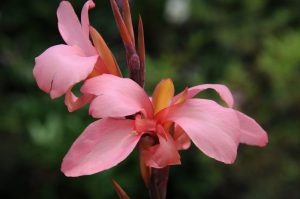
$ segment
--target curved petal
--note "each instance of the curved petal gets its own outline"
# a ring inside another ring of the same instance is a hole
[[[242,113],[238,111],[236,111],[239,121],[241,130],[241,133],[240,142],[243,143],[251,145],[259,146],[263,147],[264,146],[268,143],[268,136],[267,134],[255,120]]]
[[[188,89],[188,94],[187,99],[193,98],[196,95],[200,92],[207,89],[214,89],[226,103],[230,108],[233,106],[234,102],[232,94],[228,88],[224,85],[218,84],[202,84],[204,85],[200,85],[192,87]],[[184,94],[184,92],[182,92],[174,97],[173,102],[176,102],[180,97],[180,96]]]
[[[136,83],[130,79],[126,78],[122,78],[107,74],[103,74],[103,75],[87,80],[82,87],[81,90],[82,93],[87,93],[92,94],[96,96],[92,102],[90,106],[90,113],[93,117],[97,118],[114,117],[121,117],[131,115],[141,111],[147,116],[145,117],[151,118],[153,114],[153,110],[152,105],[147,95],[143,89]]]
[[[198,148],[208,156],[225,163],[233,163],[236,157],[240,137],[239,124],[235,111],[229,108],[225,108],[210,100],[198,99],[188,99],[185,103],[179,104],[171,107],[159,113],[158,118],[161,122],[168,121],[173,121],[181,127],[191,139]]]
[[[90,27],[88,11],[93,8],[95,7],[95,2],[94,4],[93,0],[88,0],[84,5],[81,12],[81,22],[83,34],[87,39],[88,41],[89,39],[89,27]]]
[[[161,168],[165,167],[169,165],[177,165],[181,164],[180,157],[180,156],[176,148],[175,142],[169,133],[165,133],[166,137],[166,138],[158,134],[159,142],[159,144],[157,144],[147,149],[142,151],[142,155],[147,166],[157,168]]]
[[[66,1],[62,1],[59,6],[57,12],[58,21],[58,25],[59,31],[64,40],[68,45],[73,46],[75,45],[81,48],[87,56],[95,55],[96,51],[92,45],[89,39],[84,34],[82,27],[70,2]]]
[[[64,94],[67,90],[75,84],[87,78],[87,77],[92,71],[95,63],[96,63],[98,56],[85,57],[81,49],[75,47],[64,45],[56,45],[48,49],[38,57],[35,60],[35,66],[33,72],[35,78],[40,89],[50,94],[51,98],[55,98],[59,97]]]
[[[90,102],[94,97],[94,95],[88,94],[84,94],[78,98],[79,97],[75,96],[71,90],[72,89],[69,89],[66,94],[65,97],[65,101],[64,101],[66,106],[67,106],[69,112],[72,112],[79,109],[85,105],[86,104]]]
[[[102,119],[104,120],[99,120],[89,125],[73,144],[63,160],[61,171],[67,176],[74,176],[90,175],[110,168],[116,165],[125,159],[133,150],[140,138],[141,137],[133,132],[134,120]]]
[[[191,143],[190,139],[181,127],[177,125],[176,124],[174,128],[174,132],[173,136],[176,146],[177,150],[188,150],[186,149],[190,148]]]

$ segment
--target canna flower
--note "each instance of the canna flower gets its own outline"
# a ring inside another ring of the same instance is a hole
[[[139,85],[130,79],[104,74],[86,81],[82,87],[80,92],[90,94],[95,96],[90,105],[89,113],[95,118],[101,118],[88,126],[73,144],[63,160],[61,169],[66,176],[73,176],[90,175],[110,168],[118,164],[131,153],[138,143],[142,144],[145,139],[151,139],[149,146],[142,148],[140,154],[144,163],[147,167],[162,168],[166,166],[180,164],[180,157],[178,150],[188,149],[191,141],[206,155],[219,161],[229,164],[233,163],[236,158],[238,145],[242,143],[264,147],[268,141],[267,134],[254,120],[242,113],[233,109],[233,97],[226,86],[214,84],[205,84],[186,89],[174,97],[174,86],[170,79],[163,80],[157,85],[151,99]],[[226,103],[228,107],[224,107],[211,100],[192,98],[197,94],[206,89],[214,89]]]
[[[58,28],[61,35],[66,44],[61,44],[53,46],[48,49],[35,59],[35,65],[33,73],[37,83],[40,89],[50,94],[52,99],[57,98],[65,94],[65,103],[70,111],[74,111],[92,100],[93,96],[88,94],[85,94],[79,98],[74,95],[71,90],[74,85],[91,77],[107,73],[119,76],[121,76],[121,74],[113,56],[103,39],[100,35],[94,28],[90,26],[88,13],[89,9],[94,8],[95,4],[92,0],[88,0],[83,6],[81,14],[81,24],[79,21],[71,4],[67,1],[62,1],[59,6],[57,11],[58,23]],[[94,46],[89,38],[90,33],[93,40]]]

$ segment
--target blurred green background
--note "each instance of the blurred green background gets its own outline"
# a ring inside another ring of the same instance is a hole
[[[138,12],[142,15],[144,22],[147,57],[147,67],[146,88],[150,95],[157,82],[166,77],[172,77],[178,92],[185,87],[206,83],[224,83],[232,90],[236,101],[235,108],[244,112],[257,120],[269,134],[269,143],[265,149],[240,145],[237,161],[232,165],[225,165],[207,157],[192,146],[190,150],[181,152],[183,165],[171,167],[168,197],[176,199],[182,198],[279,199],[283,198],[296,199],[300,198],[300,55],[300,0],[136,0],[132,6],[134,24],[137,24]],[[41,198],[45,199],[60,198],[89,198],[93,199],[106,198],[117,198],[111,183],[112,177],[134,198],[147,198],[147,192],[140,177],[136,152],[119,165],[107,171],[95,175],[76,178],[67,178],[60,171],[60,163],[71,144],[87,125],[95,120],[87,115],[87,107],[74,113],[69,113],[63,103],[63,99],[51,100],[49,96],[38,89],[32,75],[35,58],[50,46],[64,42],[58,33],[56,11],[60,1],[32,0],[1,0],[0,5],[0,92],[1,96],[0,133],[0,198]],[[116,27],[108,0],[95,0],[96,8],[90,12],[90,23],[99,30],[112,49],[123,71],[127,71],[123,47]],[[72,0],[75,9],[79,14],[84,0]],[[216,97],[210,92],[206,92],[203,97]]]

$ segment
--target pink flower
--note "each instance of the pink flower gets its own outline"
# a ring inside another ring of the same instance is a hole
[[[68,1],[62,1],[59,6],[57,12],[59,32],[66,43],[53,46],[49,48],[38,57],[35,60],[35,66],[33,72],[35,78],[40,89],[50,94],[51,98],[56,98],[66,94],[65,102],[68,107],[69,111],[75,110],[91,100],[93,96],[88,94],[83,95],[81,98],[77,98],[71,91],[72,87],[77,83],[86,79],[89,77],[105,73],[108,73],[120,76],[120,72],[111,52],[100,35],[94,28],[90,27],[88,13],[89,9],[95,7],[94,1],[90,0],[83,5],[81,16],[81,25],[71,5]],[[89,38],[89,33],[91,33],[95,47],[92,44]]]
[[[219,161],[230,164],[235,161],[239,143],[261,146],[265,146],[268,141],[267,133],[252,119],[240,112],[233,110],[233,98],[228,88],[222,85],[212,84],[199,85],[185,90],[174,97],[174,86],[170,79],[162,80],[156,88],[151,100],[140,86],[130,79],[117,77],[110,75],[103,75],[87,80],[83,86],[80,92],[91,94],[96,96],[90,104],[90,114],[96,118],[102,118],[90,124],[73,144],[63,161],[61,170],[68,176],[77,176],[93,174],[110,168],[116,165],[126,158],[136,146],[138,142],[146,138],[151,138],[153,142],[141,151],[142,158],[146,165],[150,167],[160,168],[169,165],[180,164],[180,157],[178,150],[190,148],[190,140],[206,155]],[[230,108],[224,107],[211,100],[205,99],[193,99],[194,96],[205,89],[214,89]]]

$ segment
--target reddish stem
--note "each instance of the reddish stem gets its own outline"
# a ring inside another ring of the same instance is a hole
[[[123,19],[119,9],[115,0],[110,0],[112,8],[120,34],[122,38],[126,51],[126,57],[129,70],[130,78],[140,85],[143,89],[144,85],[145,73],[145,54],[144,33],[143,26],[141,18],[139,19],[138,50],[138,54],[135,48],[133,32],[128,0],[122,0],[122,6],[124,10],[125,20]],[[152,168],[150,180],[148,186],[150,197],[152,199],[165,199],[166,197],[168,178],[169,170],[169,166],[160,169]],[[118,3],[121,4],[121,0],[119,0]]]
[[[149,190],[150,198],[153,199],[164,199],[166,198],[167,188],[168,179],[169,171],[169,166],[165,167],[160,169],[152,168],[152,174],[149,185]]]

